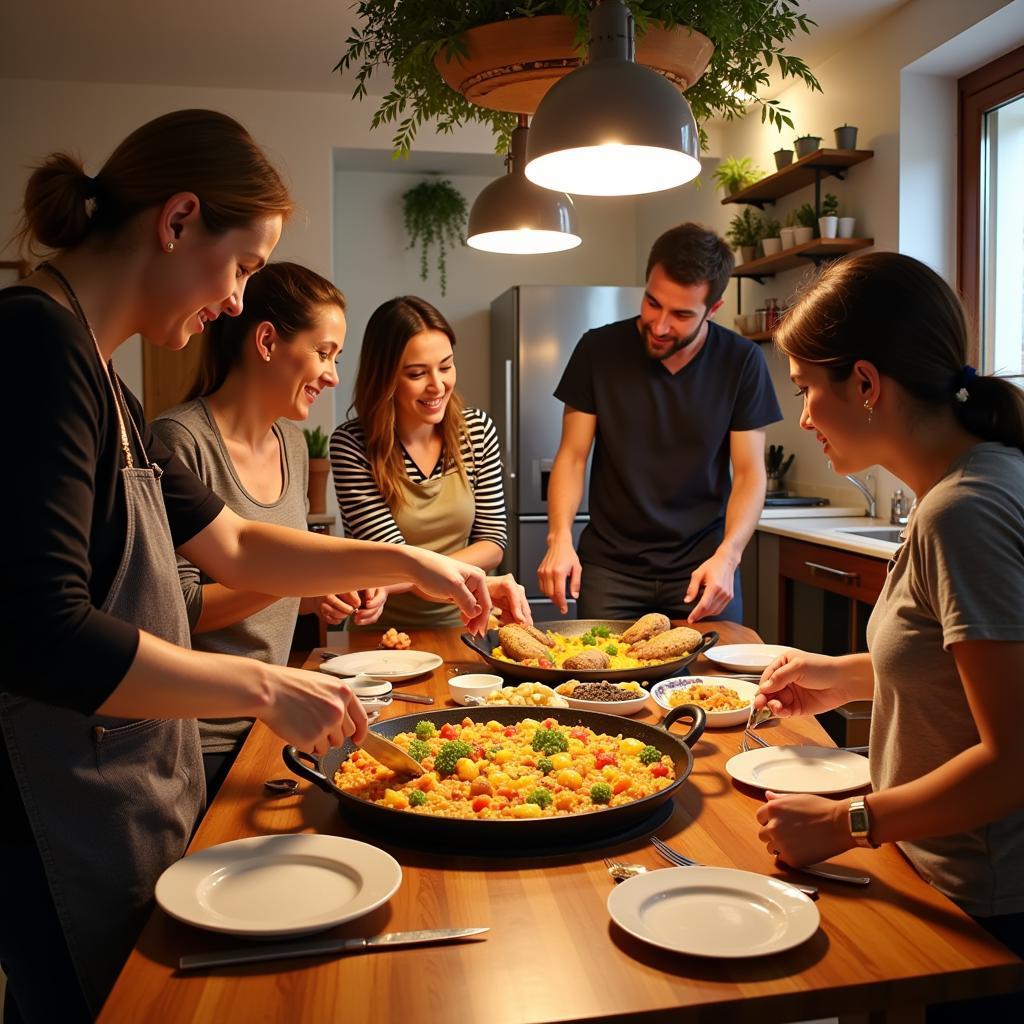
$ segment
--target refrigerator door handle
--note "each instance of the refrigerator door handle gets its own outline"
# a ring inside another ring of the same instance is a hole
[[[516,463],[514,455],[512,430],[513,426],[513,364],[511,359],[505,359],[505,428],[506,450],[506,465],[510,479],[516,479]]]

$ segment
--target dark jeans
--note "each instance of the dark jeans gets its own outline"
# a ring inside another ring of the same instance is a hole
[[[236,758],[241,747],[241,740],[238,745],[231,751],[220,753],[204,752],[202,756],[206,786],[206,803],[207,809],[212,803],[214,798],[219,790]]]
[[[630,575],[591,564],[584,564],[581,581],[581,590],[577,606],[578,618],[585,619],[631,620],[649,612],[660,612],[672,619],[685,619],[698,602],[684,603],[683,598],[689,583],[689,575],[685,579],[664,581],[653,575],[647,577]],[[742,598],[738,569],[734,579],[734,595],[730,604],[710,618],[742,622]]]
[[[0,893],[0,965],[7,977],[3,1014],[3,1024],[78,1024],[92,1019],[84,1000],[49,890],[42,862],[35,846],[0,846],[0,878],[4,879]]]

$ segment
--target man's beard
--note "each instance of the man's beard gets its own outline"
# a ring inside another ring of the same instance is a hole
[[[644,326],[643,331],[646,352],[649,357],[658,361],[664,361],[693,343],[697,338],[705,323],[707,312],[701,319],[697,327],[688,335],[671,343],[664,353],[652,351],[651,344],[651,331]]]

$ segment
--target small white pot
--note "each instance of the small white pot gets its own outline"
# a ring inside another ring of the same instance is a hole
[[[854,217],[840,217],[838,220],[838,238],[854,238],[855,225],[856,221]]]
[[[811,241],[814,236],[814,229],[811,227],[805,227],[801,226],[794,229],[794,240],[796,245],[800,245]]]
[[[780,237],[764,238],[761,244],[765,256],[775,255],[781,251],[782,247],[782,241]]]
[[[820,238],[836,238],[837,236],[839,218],[837,216],[829,215],[820,217],[818,221],[819,225]]]
[[[795,229],[791,227],[784,227],[780,229],[780,234],[781,246],[783,250],[791,248],[795,243]]]

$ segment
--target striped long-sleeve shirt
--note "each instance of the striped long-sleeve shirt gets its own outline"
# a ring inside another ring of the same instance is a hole
[[[330,454],[334,482],[345,534],[351,538],[376,542],[405,543],[405,539],[375,482],[366,449],[364,429],[357,418],[338,425],[331,437]],[[491,541],[504,548],[508,542],[498,435],[493,422],[483,410],[466,409],[464,413],[468,436],[464,441],[462,454],[469,484],[475,503],[474,519],[468,542]],[[441,475],[444,458],[440,459],[429,477],[425,477],[403,448],[405,470],[411,480],[421,482]]]

